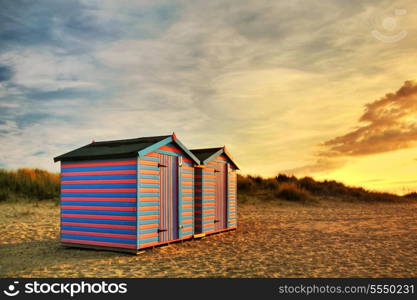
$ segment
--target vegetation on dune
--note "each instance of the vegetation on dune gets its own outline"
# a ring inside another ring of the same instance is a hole
[[[408,199],[417,199],[417,193],[412,193],[404,196],[400,196],[388,193],[369,191],[359,187],[351,187],[339,182],[332,180],[317,181],[310,177],[298,178],[294,176],[289,176],[284,174],[280,174],[274,178],[263,178],[259,176],[253,176],[249,175],[245,176],[238,175],[238,198],[243,202],[254,202],[262,200],[268,201],[279,199],[290,201],[302,202],[309,201],[313,202],[320,199],[325,200],[354,201],[374,202],[383,201],[396,201]]]
[[[23,168],[16,170],[8,170],[0,169],[0,201],[32,200],[55,200],[59,198],[59,193],[60,179],[59,174],[49,172],[44,170],[36,169]]]
[[[299,178],[282,174],[280,174],[274,178],[264,178],[260,176],[243,175],[237,175],[238,193],[238,201],[242,203],[247,202],[251,202],[281,200],[296,202],[314,202],[318,200],[349,201],[364,201],[369,202],[384,201],[417,200],[417,194],[416,192],[405,195],[401,197],[393,194],[369,191],[359,187],[349,187],[342,183],[331,180],[317,181],[310,177]],[[36,201],[43,200],[58,200],[60,189],[60,177],[58,173],[51,173],[45,170],[24,168],[16,171],[0,169],[0,201],[32,200]]]

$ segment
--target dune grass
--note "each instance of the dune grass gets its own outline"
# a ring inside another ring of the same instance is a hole
[[[0,169],[0,201],[19,201],[32,200],[36,201],[39,200],[58,200],[59,196],[60,178],[58,173],[51,173],[45,170],[37,169],[22,168],[17,170],[8,170]]]
[[[317,181],[310,177],[299,178],[282,174],[272,178],[264,178],[260,176],[247,175],[247,176],[238,175],[237,179],[238,189],[238,201],[241,203],[255,203],[269,201],[284,201],[298,203],[312,203],[324,200],[333,201],[351,201],[380,202],[408,200],[417,200],[416,192],[403,196],[386,193],[370,191],[364,189],[360,187],[351,187],[339,182],[333,181]],[[8,170],[0,169],[0,201],[9,201],[13,202],[20,201],[38,201],[49,200],[58,201],[60,190],[60,177],[58,173],[53,173],[39,169],[22,168],[17,170]]]

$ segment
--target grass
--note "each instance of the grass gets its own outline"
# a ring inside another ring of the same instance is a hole
[[[254,203],[276,201],[283,201],[297,203],[316,203],[320,201],[332,201],[389,202],[409,200],[417,200],[417,193],[412,193],[402,196],[386,193],[370,191],[364,189],[360,187],[351,187],[339,182],[333,181],[317,181],[310,177],[299,178],[282,174],[280,174],[274,178],[264,178],[260,176],[254,176],[250,175],[244,176],[238,175],[237,179],[238,189],[238,201],[241,203]],[[47,171],[39,169],[34,169],[25,168],[16,170],[8,170],[0,169],[0,202],[30,201],[35,202],[46,200],[53,200],[58,202],[60,189],[60,177],[58,173],[51,173]]]
[[[45,170],[37,169],[22,168],[17,170],[8,170],[0,169],[0,202],[5,201],[12,201],[10,202],[26,200],[28,201],[51,200],[58,200],[59,196],[60,178],[58,173],[51,173]]]
[[[320,201],[375,202],[392,202],[417,200],[417,193],[412,193],[402,196],[388,193],[369,191],[360,187],[351,187],[339,182],[331,180],[317,181],[310,177],[299,178],[282,174],[280,174],[274,178],[264,178],[260,176],[244,176],[238,175],[238,201],[245,203],[254,203],[268,201],[288,201],[302,203],[316,203]]]

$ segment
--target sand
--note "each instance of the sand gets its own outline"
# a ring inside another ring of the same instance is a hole
[[[58,241],[59,223],[59,207],[50,203],[44,203],[37,206],[33,204],[4,204],[0,205],[0,277],[417,277],[417,203],[393,204],[353,204],[349,203],[308,206],[284,204],[239,205],[239,230],[210,236],[197,240],[183,242],[144,251],[137,256],[113,252],[67,248],[62,247]]]

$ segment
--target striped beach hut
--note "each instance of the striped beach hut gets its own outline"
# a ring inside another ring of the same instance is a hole
[[[225,147],[216,148],[196,149],[190,151],[200,160],[200,165],[195,167],[195,237],[202,236],[207,234],[229,230],[236,229],[237,225],[237,176],[236,171],[239,169],[235,161]]]
[[[199,160],[173,134],[168,136],[160,136],[98,142],[94,142],[54,158],[55,162],[61,161],[61,225],[60,240],[64,245],[71,246],[101,248],[134,252],[140,249],[194,237],[194,165],[199,164]]]

